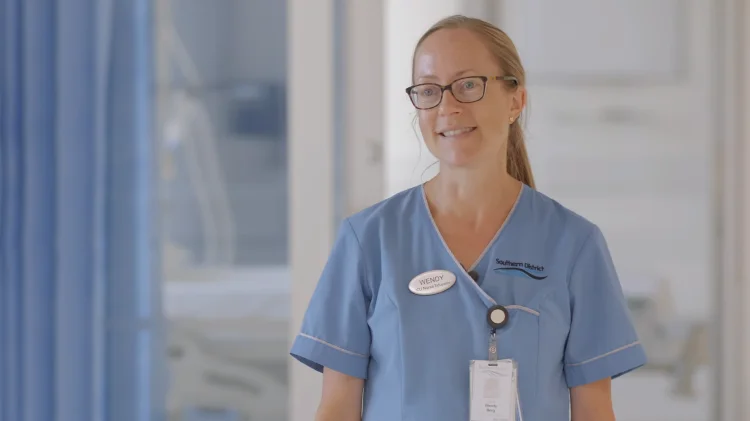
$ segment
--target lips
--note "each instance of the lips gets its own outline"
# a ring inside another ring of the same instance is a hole
[[[472,132],[477,128],[475,127],[465,127],[463,128],[459,128],[447,130],[438,133],[442,136],[445,137],[453,137]]]

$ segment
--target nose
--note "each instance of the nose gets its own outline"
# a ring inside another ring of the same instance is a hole
[[[441,102],[438,107],[438,111],[439,115],[447,115],[459,113],[461,110],[461,103],[456,100],[451,90],[445,90],[442,98]]]

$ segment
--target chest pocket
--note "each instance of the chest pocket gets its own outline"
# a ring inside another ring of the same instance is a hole
[[[529,403],[534,402],[539,386],[539,375],[541,335],[540,311],[542,302],[552,290],[547,283],[508,275],[495,275],[483,283],[482,288],[499,304],[505,306],[508,311],[509,317],[508,323],[497,332],[498,358],[509,358],[514,360],[518,367],[518,385],[520,398],[523,406],[525,401]]]
[[[502,359],[507,358],[513,359],[517,363],[518,369],[518,385],[521,402],[535,400],[538,384],[538,378],[540,334],[539,312],[530,308],[518,305],[505,305],[509,315],[509,322],[497,332],[498,358]]]

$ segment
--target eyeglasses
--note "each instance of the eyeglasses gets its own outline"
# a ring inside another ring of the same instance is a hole
[[[444,86],[439,84],[431,83],[418,84],[406,88],[406,92],[412,103],[417,109],[424,110],[436,107],[442,102],[443,94],[446,90],[450,90],[457,101],[463,103],[470,103],[479,101],[484,97],[486,90],[486,84],[488,80],[499,80],[512,82],[517,86],[519,81],[513,76],[472,76],[458,79],[449,84]]]

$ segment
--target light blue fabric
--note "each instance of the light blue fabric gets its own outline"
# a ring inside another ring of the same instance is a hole
[[[469,360],[488,358],[489,329],[485,313],[495,302],[509,309],[509,323],[498,332],[498,358],[512,358],[519,364],[519,393],[525,421],[560,421],[569,419],[569,388],[608,377],[617,377],[645,364],[647,358],[635,332],[605,240],[598,227],[539,192],[524,185],[509,219],[474,266],[464,270],[446,247],[430,216],[421,185],[396,195],[345,220],[313,296],[300,331],[291,348],[291,355],[320,372],[324,366],[366,380],[363,421],[427,420],[438,421],[468,420],[469,410]],[[421,273],[437,269],[450,271],[458,277],[455,286],[439,294],[423,296],[412,293],[408,287],[410,280]],[[474,270],[480,275],[476,283],[467,272]]]
[[[164,403],[161,382],[160,315],[155,263],[153,209],[152,67],[151,2],[147,0],[0,0],[0,421],[140,421],[160,419]]]

